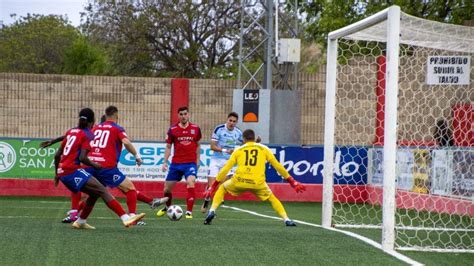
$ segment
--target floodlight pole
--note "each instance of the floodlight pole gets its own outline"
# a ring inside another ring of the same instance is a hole
[[[263,89],[273,89],[272,75],[273,75],[272,69],[273,67],[272,63],[273,59],[273,38],[274,34],[273,23],[273,13],[274,15],[273,6],[273,0],[266,0],[266,7],[265,30],[268,35],[266,38],[266,42],[264,48],[264,68]]]
[[[297,89],[298,67],[298,63],[292,63],[293,67],[293,87],[288,82],[288,74],[287,65],[278,63],[277,57],[278,37],[281,36],[285,38],[298,38],[298,1],[268,0],[243,0],[241,3],[241,17],[239,43],[239,67],[237,75],[237,89],[275,89],[284,88]],[[275,24],[278,24],[280,28],[274,28]],[[294,20],[294,25],[290,22]]]

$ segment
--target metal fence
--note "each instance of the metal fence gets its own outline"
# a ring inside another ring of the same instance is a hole
[[[119,109],[119,124],[125,127],[131,139],[146,141],[163,141],[170,123],[170,114],[171,78],[146,78],[89,76],[49,75],[7,73],[0,73],[0,136],[5,137],[50,138],[63,134],[67,129],[76,125],[78,111],[84,107],[92,107],[98,120],[108,105],[116,105]],[[191,79],[190,84],[190,104],[191,120],[201,127],[203,134],[203,141],[208,142],[215,126],[220,123],[224,123],[228,113],[232,111],[233,90],[236,84],[234,80],[217,80]],[[299,88],[302,96],[301,109],[302,116],[300,132],[302,144],[321,144],[323,140],[324,110],[324,73],[300,75]]]

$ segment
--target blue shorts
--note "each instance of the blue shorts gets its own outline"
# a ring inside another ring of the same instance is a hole
[[[197,167],[196,163],[185,163],[177,164],[171,163],[168,174],[167,175],[165,180],[168,181],[180,181],[184,175],[185,179],[187,179],[190,175],[196,176],[197,172]]]
[[[75,193],[79,192],[91,176],[85,169],[79,169],[74,172],[74,173],[64,176],[60,177],[61,182],[71,191]]]
[[[112,188],[114,188],[120,185],[125,179],[126,178],[124,174],[117,168],[106,168],[99,170],[97,170],[91,167],[92,168],[85,168],[86,171],[93,176],[97,178],[99,182],[103,184],[105,186]]]

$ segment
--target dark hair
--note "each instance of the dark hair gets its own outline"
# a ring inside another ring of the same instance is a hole
[[[242,134],[244,140],[252,141],[255,140],[255,133],[252,129],[249,129],[245,130]]]
[[[236,112],[233,112],[229,113],[227,118],[234,117],[238,120],[239,117],[237,113]]]
[[[79,115],[79,122],[78,127],[82,129],[85,128],[89,127],[89,123],[94,123],[95,121],[95,115],[93,110],[89,108],[84,108],[80,110]]]
[[[183,107],[179,107],[177,112],[180,113],[178,112],[185,111],[189,111],[188,107],[186,106],[181,106]]]
[[[104,123],[106,120],[106,115],[102,115],[100,121],[102,123]]]
[[[108,117],[110,117],[116,114],[117,112],[118,114],[118,108],[116,106],[110,105],[112,106],[108,106],[105,110],[105,115]]]

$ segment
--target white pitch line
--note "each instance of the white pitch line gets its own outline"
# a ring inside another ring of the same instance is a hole
[[[408,264],[413,265],[423,265],[423,264],[412,259],[394,250],[388,251],[383,249],[381,245],[373,240],[355,233],[334,228],[327,228],[320,225],[306,222],[298,220],[293,221],[306,225],[338,232],[362,241],[390,255]],[[223,208],[233,209],[234,210],[251,214],[253,215],[276,220],[282,220],[280,217],[270,216],[247,210],[229,206],[225,205],[222,205]]]
[[[35,216],[0,216],[0,219],[19,219],[23,218],[30,219],[46,219],[50,220],[52,219],[56,220],[58,218],[54,217]],[[93,216],[90,220],[98,219],[99,220],[120,220],[120,218],[106,217],[97,216]]]
[[[71,202],[65,201],[45,201],[37,200],[39,201],[29,200],[21,200],[22,203],[32,203],[53,204],[68,204]],[[10,202],[16,204],[20,202],[16,200],[2,200],[2,202],[6,202],[8,203]]]
[[[395,229],[400,230],[422,231],[442,231],[444,232],[449,231],[453,231],[460,232],[458,231],[467,232],[474,232],[474,229],[462,228],[452,228],[430,227],[426,227],[404,226],[395,226]],[[335,224],[335,227],[340,228],[344,228],[363,229],[382,229],[382,225],[360,225],[340,224]]]
[[[44,207],[36,206],[20,207],[14,206],[10,207],[6,206],[8,207],[1,207],[1,209],[39,209],[56,210],[65,210],[66,212],[66,209],[61,207]]]

